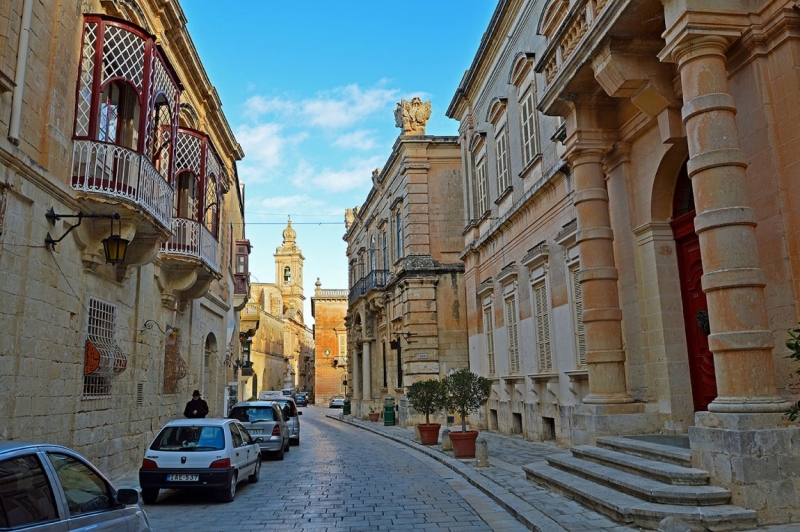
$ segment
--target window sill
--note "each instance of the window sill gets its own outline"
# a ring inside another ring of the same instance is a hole
[[[530,175],[532,170],[542,159],[542,154],[537,152],[532,159],[522,170],[519,174],[519,178],[524,180],[526,178]]]
[[[504,201],[513,191],[513,186],[509,186],[504,190],[494,202],[497,206],[498,205]]]

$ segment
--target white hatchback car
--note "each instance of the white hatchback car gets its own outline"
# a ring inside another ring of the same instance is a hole
[[[253,439],[241,423],[233,419],[222,419],[205,418],[201,419],[182,419],[168,422],[147,449],[139,473],[139,479],[142,490],[142,500],[147,504],[156,503],[160,489],[212,489],[216,491],[218,498],[224,502],[232,502],[235,498],[237,483],[247,477],[250,483],[258,482],[261,468],[260,438]]]

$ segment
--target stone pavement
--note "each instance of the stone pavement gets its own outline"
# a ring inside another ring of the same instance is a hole
[[[490,468],[478,468],[475,459],[463,460],[454,459],[452,451],[442,451],[440,446],[423,446],[414,440],[414,430],[393,426],[384,426],[382,421],[374,423],[354,418],[350,421],[343,419],[336,413],[327,416],[380,435],[413,448],[435,459],[453,470],[504,508],[530,530],[546,532],[583,531],[613,531],[617,532],[640,530],[617,523],[569,498],[558,494],[527,480],[522,465],[543,461],[554,454],[570,454],[567,450],[552,444],[527,441],[520,436],[512,436],[489,432],[481,433],[488,443]],[[800,524],[760,527],[757,532],[800,532]]]

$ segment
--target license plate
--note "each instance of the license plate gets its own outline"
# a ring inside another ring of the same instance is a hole
[[[199,481],[199,474],[168,474],[167,477],[167,481]]]
[[[252,430],[252,429],[248,431],[251,435],[260,435],[264,432],[261,430]]]

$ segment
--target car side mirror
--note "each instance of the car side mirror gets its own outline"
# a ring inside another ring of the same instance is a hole
[[[119,489],[117,492],[117,502],[124,505],[133,505],[139,503],[139,492],[135,489],[124,488],[126,489]]]
[[[263,437],[257,437],[253,439],[254,444],[255,443],[263,443],[265,440],[264,441]]]
[[[302,411],[298,411],[297,414],[298,415],[302,415],[303,413]]]

